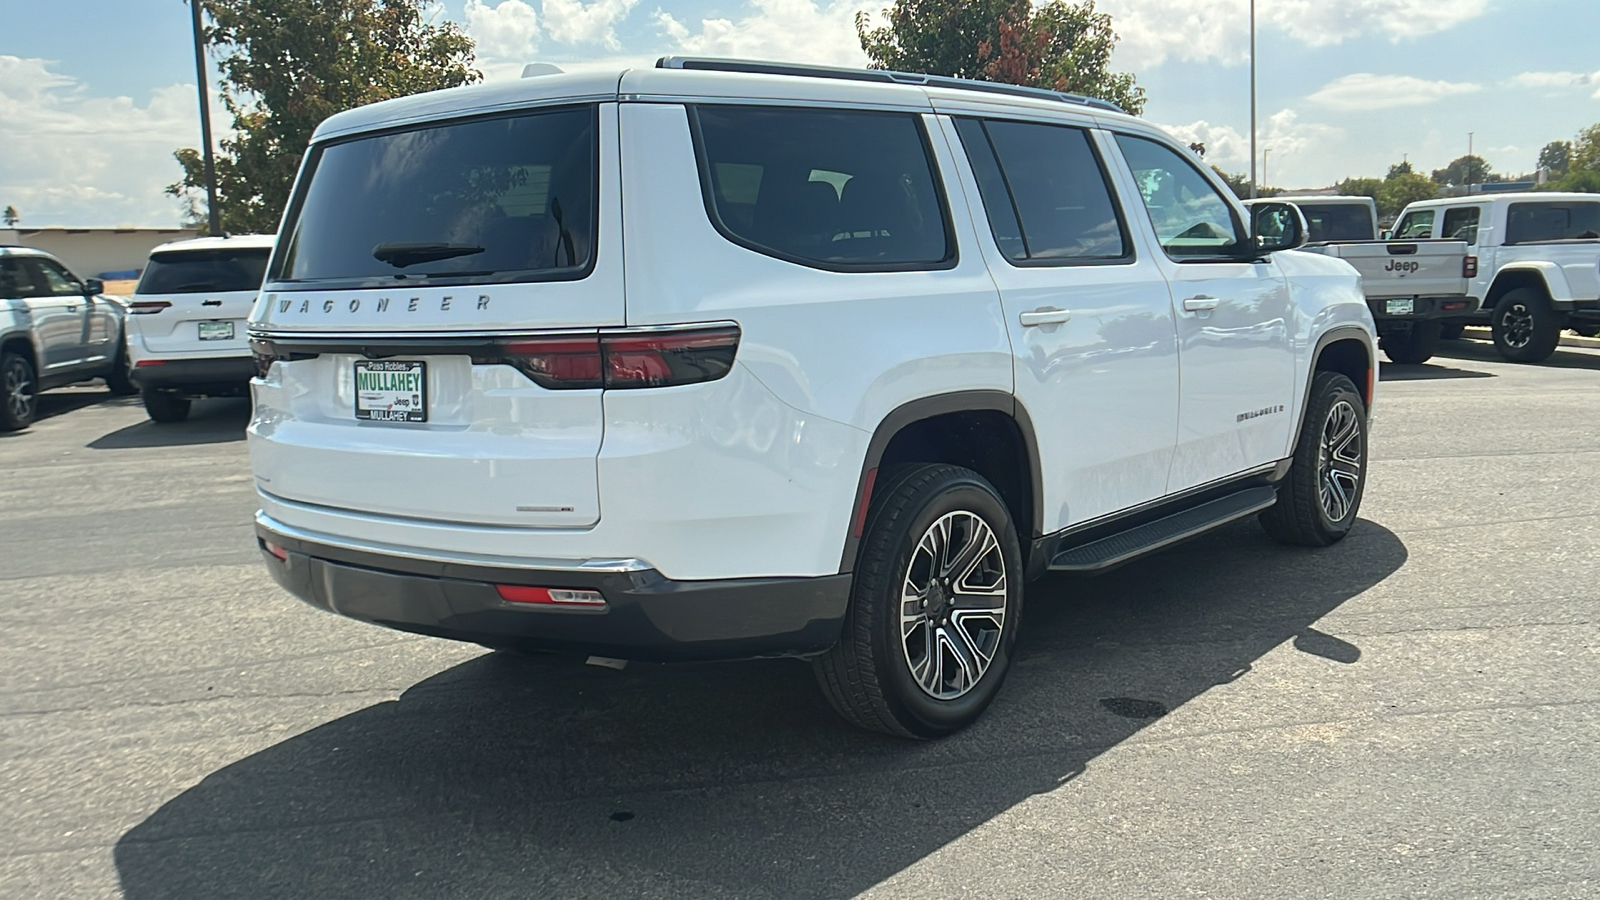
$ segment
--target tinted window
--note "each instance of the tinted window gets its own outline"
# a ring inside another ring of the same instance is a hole
[[[1457,207],[1445,210],[1441,234],[1441,238],[1453,240],[1464,240],[1470,245],[1476,244],[1480,219],[1480,207]]]
[[[1000,249],[1012,260],[1108,260],[1128,257],[1129,247],[1103,170],[1084,130],[1064,126],[964,119],[956,124],[978,177],[980,192]]]
[[[1400,239],[1427,239],[1431,237],[1436,214],[1433,209],[1414,211],[1406,215],[1395,230],[1393,236]]]
[[[1302,204],[1297,204],[1308,224],[1308,242],[1357,241],[1376,239],[1371,210],[1365,206],[1353,204]]]
[[[42,287],[42,279],[32,267],[25,266],[23,257],[0,258],[0,299],[19,299],[38,296],[48,296],[48,290]]]
[[[42,289],[37,296],[81,296],[85,289],[73,276],[60,266],[48,260],[33,258],[24,263],[35,270],[34,284]]]
[[[1508,213],[1506,243],[1519,243],[1600,237],[1600,203],[1580,202],[1535,202],[1511,204]]]
[[[923,267],[952,257],[944,212],[919,120],[911,114],[763,107],[701,107],[693,110],[701,175],[709,212],[721,231],[735,242],[779,258],[831,268],[897,269]]]
[[[266,248],[199,250],[152,254],[136,290],[137,294],[169,294],[207,292],[255,291],[261,287],[270,251]]]
[[[1230,205],[1191,162],[1169,147],[1151,140],[1119,134],[1117,140],[1131,169],[1161,245],[1166,253],[1175,259],[1232,257],[1239,253],[1243,240],[1239,223]]]
[[[430,277],[440,284],[514,281],[581,277],[588,269],[595,241],[596,172],[597,168],[596,113],[591,106],[502,118],[473,120],[364,137],[317,148],[308,183],[285,232],[288,236],[274,277],[298,281],[359,280]]]

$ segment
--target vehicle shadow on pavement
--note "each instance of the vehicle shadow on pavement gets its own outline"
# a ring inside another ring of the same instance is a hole
[[[1408,365],[1385,363],[1380,369],[1379,382],[1430,380],[1467,379],[1492,378],[1496,377],[1493,373],[1438,365],[1437,363]]]
[[[89,443],[88,448],[97,450],[147,448],[222,443],[244,440],[251,413],[250,400],[227,398],[196,400],[187,420],[175,423],[156,423],[148,419],[107,434]]]
[[[1017,662],[998,701],[974,728],[941,742],[915,743],[857,732],[836,718],[816,691],[806,664],[788,660],[673,667],[632,666],[621,672],[505,653],[488,653],[412,686],[397,700],[364,708],[228,765],[170,801],[120,838],[114,856],[126,898],[731,897],[852,897],[1037,794],[1064,789],[1096,757],[1207,690],[1242,677],[1263,654],[1286,643],[1340,666],[1359,662],[1361,650],[1312,624],[1402,567],[1408,553],[1394,533],[1363,519],[1347,541],[1321,551],[1279,547],[1248,521],[1097,579],[1051,579],[1032,588]],[[1184,791],[1176,781],[1148,786],[1151,792]]]
[[[50,418],[63,415],[95,405],[121,406],[138,405],[138,398],[116,397],[102,386],[91,385],[80,387],[61,388],[42,392],[36,396],[37,407],[34,426]],[[0,438],[27,436],[29,430],[18,431],[0,430]]]
[[[1488,341],[1463,341],[1442,342],[1435,358],[1445,357],[1453,360],[1472,361],[1506,362]],[[1526,364],[1544,367],[1600,370],[1600,354],[1567,347],[1559,347],[1552,355],[1541,362]]]

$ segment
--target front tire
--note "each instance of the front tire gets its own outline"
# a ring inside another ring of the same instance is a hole
[[[188,416],[192,403],[189,399],[173,392],[149,388],[144,388],[141,392],[144,407],[152,420],[159,423],[175,423],[184,421]]]
[[[1380,345],[1391,361],[1398,364],[1422,364],[1436,353],[1441,337],[1441,323],[1437,320],[1418,320],[1410,323],[1408,328],[1396,329],[1380,335]]]
[[[1494,343],[1501,356],[1509,361],[1524,362],[1538,362],[1548,358],[1558,346],[1564,318],[1551,306],[1547,296],[1535,288],[1517,288],[1506,293],[1496,305],[1491,321]]]
[[[0,356],[0,430],[19,430],[29,427],[36,419],[38,382],[31,361],[21,354],[7,352]]]
[[[841,639],[813,663],[820,687],[836,710],[853,725],[902,737],[929,739],[954,733],[975,721],[995,697],[1010,665],[1022,608],[1022,558],[1016,530],[1004,501],[989,482],[971,470],[950,465],[921,464],[894,471],[882,485],[870,509]]]
[[[1364,489],[1367,467],[1368,425],[1365,404],[1350,378],[1335,372],[1318,372],[1315,377],[1289,473],[1279,485],[1277,503],[1258,517],[1267,534],[1282,543],[1305,546],[1326,546],[1345,538],[1356,520]]]

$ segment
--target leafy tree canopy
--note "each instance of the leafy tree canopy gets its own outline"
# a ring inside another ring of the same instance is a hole
[[[1386,179],[1392,179],[1402,175],[1414,174],[1414,168],[1408,161],[1404,160],[1400,163],[1389,166]]]
[[[1552,141],[1541,150],[1537,162],[1537,169],[1548,169],[1553,176],[1558,177],[1565,176],[1569,171],[1573,149],[1573,143],[1569,141]]]
[[[3,222],[8,227],[15,227],[20,221],[20,214],[14,205],[7,205],[3,212]]]
[[[1587,170],[1600,171],[1600,123],[1596,123],[1580,131],[1572,145],[1569,170],[1574,172]]]
[[[1108,14],[1095,11],[1094,0],[1056,0],[1036,6],[1028,0],[898,0],[882,14],[887,23],[875,28],[866,12],[857,13],[857,36],[873,67],[1010,83],[1076,93],[1108,100],[1135,115],[1142,111],[1147,96],[1131,74],[1109,72],[1110,57],[1118,39]]]
[[[432,24],[425,19],[426,0],[205,0],[204,10],[211,20],[203,35],[221,72],[222,101],[233,118],[233,134],[221,140],[216,162],[221,223],[225,232],[275,232],[302,157],[314,128],[331,114],[377,101],[474,82],[482,77],[474,68],[473,42],[454,23]],[[181,149],[174,154],[183,170],[183,179],[167,188],[167,193],[189,200],[190,218],[202,223],[205,182],[202,155],[195,149]]]
[[[1432,180],[1439,185],[1455,185],[1480,184],[1498,180],[1492,173],[1492,167],[1481,157],[1475,155],[1461,156],[1450,163],[1446,168],[1432,171]]]
[[[1380,217],[1387,218],[1397,215],[1409,203],[1436,198],[1439,194],[1439,184],[1433,179],[1420,174],[1413,173],[1400,175],[1385,180],[1376,197],[1378,203]]]

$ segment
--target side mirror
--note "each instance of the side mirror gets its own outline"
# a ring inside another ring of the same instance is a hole
[[[1278,251],[1295,249],[1306,244],[1308,228],[1303,215],[1296,205],[1287,203],[1266,202],[1256,204],[1251,208],[1252,232],[1256,248],[1262,255]]]
[[[89,278],[84,281],[85,295],[91,297],[100,295],[104,293],[104,284],[102,280],[97,278]]]

